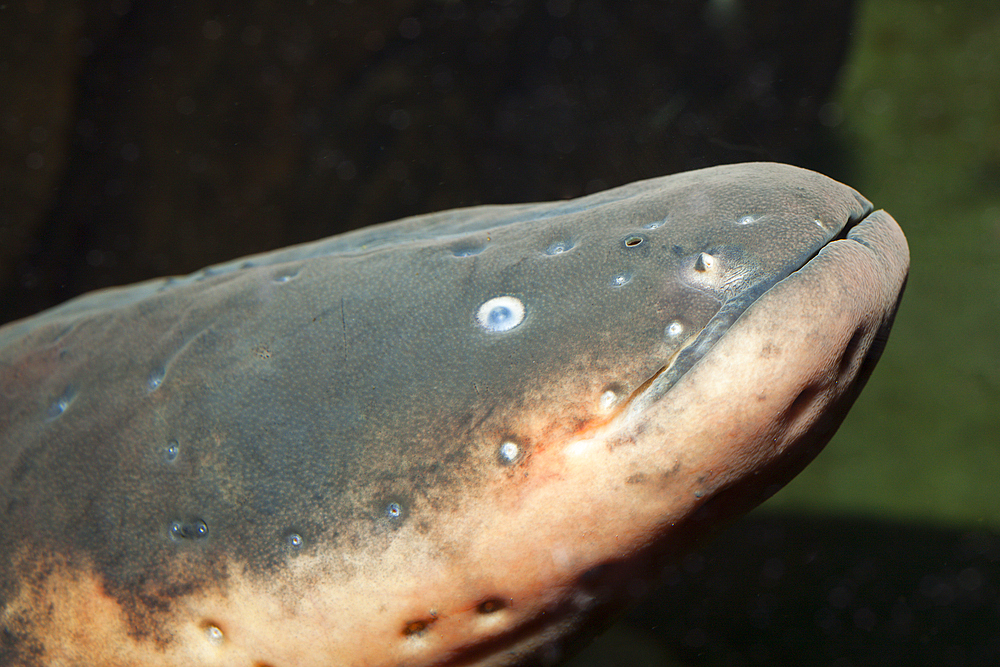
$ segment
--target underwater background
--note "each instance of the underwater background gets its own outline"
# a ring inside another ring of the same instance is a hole
[[[911,275],[886,352],[842,428],[815,462],[765,505],[665,573],[661,587],[572,663],[575,667],[679,665],[1000,665],[1000,7],[992,0],[682,0],[671,2],[386,0],[277,3],[30,0],[0,4],[0,323],[30,314],[90,289],[170,274],[403,216],[458,206],[567,198],[642,178],[729,162],[773,159],[816,169],[850,185],[899,220],[911,247]]]

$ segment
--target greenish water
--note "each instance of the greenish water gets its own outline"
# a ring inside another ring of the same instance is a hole
[[[911,247],[911,271],[906,292],[886,353],[844,425],[819,459],[768,504],[765,509],[848,514],[958,526],[1000,527],[1000,47],[1000,5],[987,1],[870,0],[862,5],[856,27],[855,42],[836,101],[842,120],[835,128],[836,142],[846,148],[845,173],[835,174],[899,220]]]

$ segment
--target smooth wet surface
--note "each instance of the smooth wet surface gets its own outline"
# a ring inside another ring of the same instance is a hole
[[[3,358],[3,579],[6,655],[18,664],[203,661],[207,664],[440,663],[444,656],[482,664],[560,657],[638,590],[620,584],[649,577],[715,524],[761,501],[816,455],[855,398],[883,348],[909,265],[905,241],[894,221],[851,189],[812,172],[775,164],[745,164],[654,179],[566,202],[443,212],[218,265],[193,274],[92,294],[0,330]],[[456,240],[480,253],[454,252]]]

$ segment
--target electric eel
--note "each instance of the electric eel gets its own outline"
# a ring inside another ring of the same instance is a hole
[[[817,173],[779,164],[751,163],[717,167],[642,181],[568,201],[468,208],[409,218],[211,267],[194,274],[99,291],[0,328],[0,664],[12,666],[398,667],[555,664],[598,631],[697,541],[771,495],[807,464],[833,435],[882,353],[909,270],[908,244],[895,221],[852,189]]]

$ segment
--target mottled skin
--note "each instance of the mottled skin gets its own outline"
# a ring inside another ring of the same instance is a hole
[[[641,591],[658,569],[713,526],[761,501],[803,467],[831,437],[881,353],[908,270],[908,251],[898,225],[852,190],[817,174],[781,165],[751,164],[708,169],[634,184],[570,202],[461,210],[413,218],[215,267],[186,278],[94,293],[0,331],[0,665],[115,665],[364,666],[552,663]],[[514,296],[525,305],[525,320],[507,332],[488,331],[475,319],[479,305],[496,296]]]

